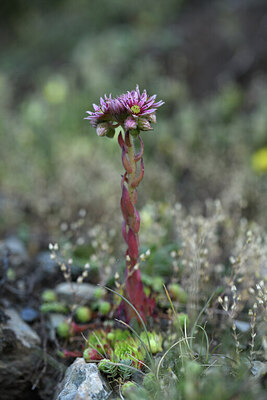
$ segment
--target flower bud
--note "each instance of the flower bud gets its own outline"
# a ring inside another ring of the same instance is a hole
[[[139,118],[138,121],[138,128],[143,131],[146,131],[153,130],[153,129],[150,124],[147,118]]]
[[[137,127],[137,123],[136,119],[131,116],[130,116],[128,117],[127,117],[124,123],[124,127],[126,131],[131,130],[135,130]]]
[[[113,137],[115,133],[115,129],[107,122],[102,122],[98,124],[96,130],[97,130],[97,134],[99,137],[106,136],[110,137],[111,138]]]
[[[149,122],[156,123],[156,113],[154,112],[150,114],[146,116],[146,117]]]

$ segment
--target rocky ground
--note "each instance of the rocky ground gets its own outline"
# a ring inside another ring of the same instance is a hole
[[[98,371],[96,364],[86,364],[82,358],[77,358],[75,362],[68,368],[73,359],[61,362],[58,357],[50,356],[56,353],[58,345],[55,330],[56,326],[65,317],[60,314],[51,314],[48,318],[40,312],[40,295],[44,287],[54,287],[56,283],[61,281],[56,287],[56,292],[60,299],[70,300],[71,292],[68,283],[62,282],[62,277],[55,262],[51,260],[49,252],[40,252],[31,260],[26,248],[21,240],[16,237],[9,237],[0,244],[1,261],[0,280],[1,297],[0,302],[0,376],[1,400],[26,399],[32,400],[43,399],[96,399],[105,399],[109,397],[110,390]],[[80,286],[76,294],[81,302],[91,300],[95,285],[85,283]]]

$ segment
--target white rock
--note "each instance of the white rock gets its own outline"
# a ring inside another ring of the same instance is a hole
[[[85,363],[84,358],[77,358],[73,364],[67,369],[64,379],[60,385],[59,389],[60,393],[56,395],[55,400],[105,400],[109,398],[111,392],[106,383],[100,374],[96,365],[92,363]]]
[[[7,309],[6,311],[5,309],[5,314],[10,318],[4,325],[4,329],[9,329],[13,331],[18,341],[20,341],[23,346],[27,348],[31,348],[33,346],[40,344],[40,339],[36,332],[27,324],[23,321],[17,312],[13,309]]]
[[[55,290],[59,298],[68,302],[72,302],[73,300],[73,295],[74,293],[75,300],[81,302],[85,302],[89,301],[94,300],[94,295],[96,287],[93,285],[86,283],[84,283],[78,284],[74,282],[71,284],[67,282],[64,282],[56,286]]]
[[[1,257],[3,257],[7,251],[9,255],[9,261],[11,265],[16,267],[22,263],[26,262],[28,259],[28,254],[26,248],[24,244],[20,239],[15,236],[11,236],[4,240],[5,241],[0,241],[0,253]]]

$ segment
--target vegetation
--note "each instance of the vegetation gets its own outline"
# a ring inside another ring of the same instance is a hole
[[[32,261],[18,264],[1,252],[0,285],[5,297],[17,310],[30,304],[41,312],[34,326],[42,338],[44,351],[55,361],[69,365],[77,356],[96,363],[113,388],[114,399],[247,400],[265,398],[267,369],[267,297],[266,280],[267,238],[266,230],[267,174],[267,71],[260,43],[266,43],[263,19],[267,11],[263,1],[231,2],[182,0],[125,2],[118,0],[89,1],[73,1],[34,2],[26,8],[22,0],[15,0],[12,9],[6,1],[5,20],[0,23],[0,31],[6,39],[1,43],[0,78],[0,233],[5,238],[14,235],[24,243]],[[143,129],[145,175],[138,189],[138,210],[140,214],[139,253],[131,255],[131,269],[137,265],[141,272],[142,299],[153,299],[153,310],[143,315],[134,289],[129,297],[125,288],[125,252],[132,244],[122,242],[120,226],[124,217],[130,227],[127,212],[122,217],[118,199],[121,191],[119,176],[124,172],[120,159],[126,145],[118,146],[120,127],[102,126],[106,134],[115,138],[98,138],[95,130],[85,119],[85,111],[105,93],[117,96],[138,84],[151,95],[155,93],[166,103],[157,110],[157,123],[152,131]],[[36,268],[38,255],[48,249],[57,269],[51,277]],[[95,286],[89,298],[82,298],[79,290],[89,283]],[[68,297],[62,297],[56,286],[63,282],[69,285]],[[0,307],[4,309],[6,303],[0,300]]]

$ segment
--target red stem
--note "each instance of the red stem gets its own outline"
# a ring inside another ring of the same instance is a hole
[[[124,239],[128,246],[126,253],[126,273],[125,296],[134,306],[138,311],[145,322],[146,316],[151,315],[154,303],[151,299],[147,298],[144,292],[141,277],[141,273],[137,265],[139,252],[139,241],[138,234],[140,227],[140,217],[138,212],[135,207],[137,199],[137,191],[136,189],[142,180],[144,175],[144,166],[142,157],[144,150],[143,140],[139,137],[141,148],[138,154],[134,154],[134,149],[129,132],[130,131],[126,131],[124,140],[120,132],[118,139],[119,144],[122,150],[122,163],[126,171],[122,178],[122,186],[121,209],[124,220],[122,226],[122,234]],[[124,302],[124,310],[127,321],[136,316],[132,309]],[[140,159],[140,171],[137,175],[137,163]]]

